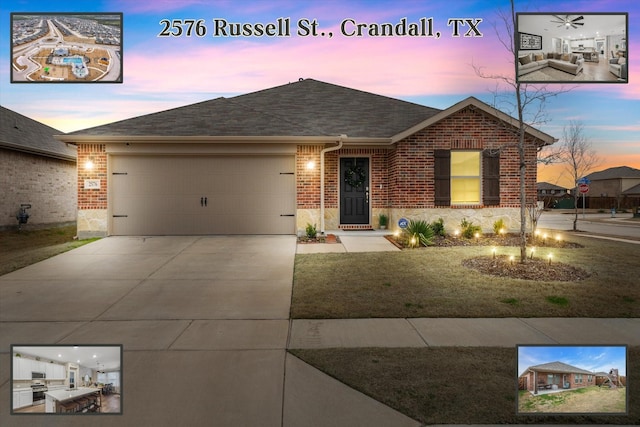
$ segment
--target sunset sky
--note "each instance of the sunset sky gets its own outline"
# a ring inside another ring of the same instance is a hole
[[[498,9],[508,10],[509,1],[431,0],[298,1],[290,0],[253,1],[163,0],[145,1],[106,0],[93,2],[10,0],[2,2],[0,17],[2,32],[0,48],[0,102],[3,106],[65,132],[73,131],[223,96],[228,97],[285,84],[303,78],[310,78],[443,109],[469,96],[491,103],[496,82],[478,77],[473,66],[481,67],[486,73],[509,76],[514,74],[513,57],[500,43],[493,24],[503,30],[497,15]],[[123,84],[10,84],[10,12],[122,12],[124,16]],[[516,1],[516,11],[550,13],[629,12],[629,84],[581,84],[549,101],[546,106],[547,123],[538,128],[561,140],[563,127],[573,120],[583,122],[585,133],[602,160],[598,170],[614,166],[640,167],[640,62],[635,54],[640,38],[632,23],[640,21],[640,3],[623,0],[586,1]],[[441,37],[348,37],[341,33],[340,24],[347,18],[359,23],[398,23],[405,16],[408,22],[418,22],[422,18],[433,18],[434,31],[440,31]],[[282,37],[213,37],[213,19],[241,23],[273,23],[279,18],[291,18],[291,35]],[[208,32],[204,37],[160,37],[161,20],[202,19]],[[461,37],[453,37],[449,18],[467,18],[476,23],[483,36],[464,37],[470,26],[461,27]],[[571,187],[560,166],[539,167],[539,180]],[[315,37],[296,34],[299,20],[316,21],[319,35]],[[548,85],[553,90],[560,85]]]

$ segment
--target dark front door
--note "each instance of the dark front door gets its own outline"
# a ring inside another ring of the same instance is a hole
[[[340,192],[340,224],[369,224],[369,158],[340,158],[340,175],[341,179]]]

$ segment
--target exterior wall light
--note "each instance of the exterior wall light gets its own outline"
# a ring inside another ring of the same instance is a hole
[[[311,170],[315,169],[316,164],[315,163],[315,162],[311,160],[306,163],[306,168],[307,170]]]
[[[90,159],[89,159],[85,162],[84,166],[85,170],[92,170],[94,167],[94,162]]]

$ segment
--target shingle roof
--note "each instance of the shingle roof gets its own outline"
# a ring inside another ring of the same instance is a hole
[[[640,178],[640,169],[637,169],[626,166],[622,166],[616,167],[609,168],[605,170],[592,173],[586,176],[592,181],[597,180],[615,179],[624,178]]]
[[[0,105],[0,146],[9,149],[66,160],[75,160],[77,157],[76,147],[64,143],[54,138],[53,135],[60,135],[62,132],[20,114]]]
[[[557,190],[566,191],[567,189],[568,188],[558,186],[547,182],[538,182],[537,185],[537,190]]]
[[[329,136],[346,135],[353,137],[388,138],[440,112],[440,110],[388,97],[309,79],[229,98],[221,98],[145,115],[71,133],[70,135],[148,136],[156,135],[169,136]]]
[[[637,185],[632,187],[622,192],[623,195],[636,195],[640,194],[640,184]]]
[[[529,370],[543,372],[574,373],[589,374],[593,374],[592,372],[570,365],[564,363],[562,362],[556,361],[539,365],[531,366],[526,370]]]

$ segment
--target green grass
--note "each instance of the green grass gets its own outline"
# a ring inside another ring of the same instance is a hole
[[[380,253],[305,254],[296,256],[291,318],[449,317],[640,317],[640,287],[637,281],[638,260],[640,256],[640,245],[574,236],[567,239],[585,247],[560,249],[539,248],[535,255],[544,259],[548,252],[553,252],[554,263],[564,263],[586,270],[592,275],[581,281],[556,281],[516,279],[487,275],[461,265],[462,260],[484,255],[489,257],[491,248],[479,246],[457,247],[431,247],[422,249]],[[518,248],[505,246],[501,251],[517,254]]]
[[[522,403],[524,409],[534,410],[538,400],[532,399],[529,392],[516,390],[517,355],[515,348],[475,347],[431,347],[427,348],[345,348],[323,349],[290,349],[291,353],[334,378],[424,424],[536,424],[543,425],[553,423],[586,425],[596,423],[627,424],[633,425],[640,423],[640,405],[629,404],[628,415],[571,415],[517,414],[517,404]],[[640,393],[640,347],[629,347],[627,368],[629,389],[627,395],[636,396]],[[556,407],[571,395],[571,391],[538,396]],[[587,393],[588,389],[579,389],[572,392]]]
[[[95,238],[75,241],[76,225],[69,226],[30,230],[19,230],[13,229],[0,231],[0,276],[59,254],[76,248],[99,239]]]

